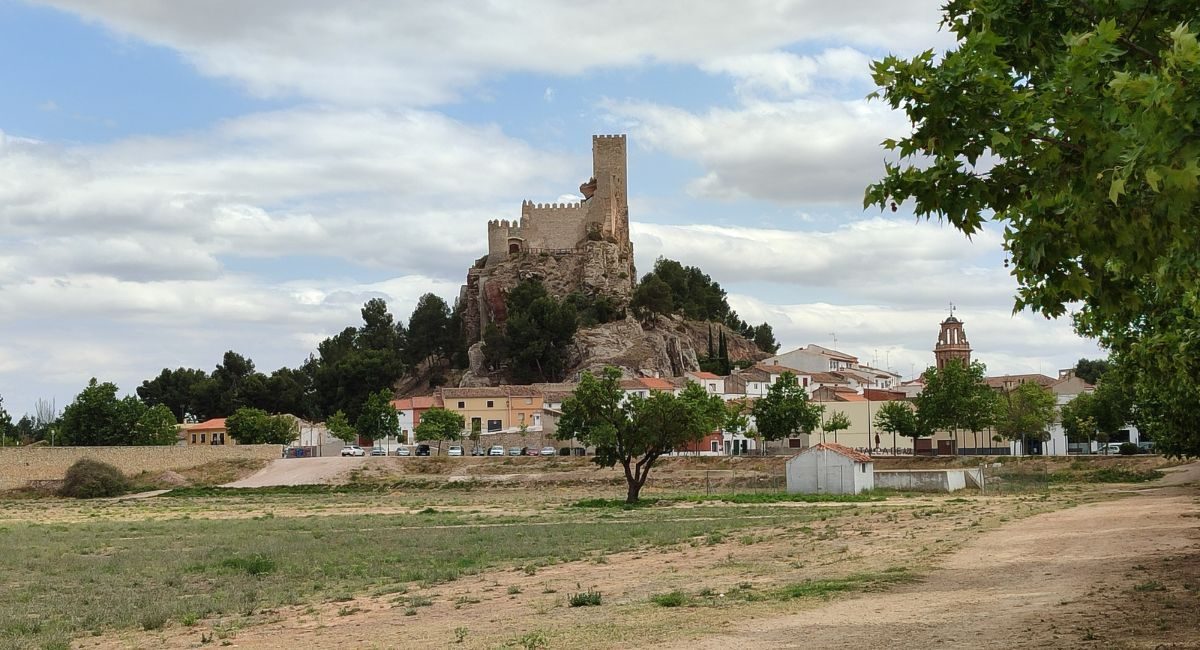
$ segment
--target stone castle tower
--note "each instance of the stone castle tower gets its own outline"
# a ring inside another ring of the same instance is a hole
[[[957,359],[965,367],[971,363],[971,348],[963,329],[963,322],[956,318],[952,311],[950,316],[942,322],[938,340],[934,349],[937,369],[942,370],[950,359]]]
[[[536,278],[542,281],[548,292],[560,298],[576,292],[586,296],[604,296],[619,308],[627,305],[636,282],[629,228],[627,176],[627,140],[625,135],[594,135],[592,139],[593,176],[578,187],[582,201],[563,203],[538,203],[522,201],[520,219],[488,221],[488,253],[469,270],[459,298],[463,311],[465,333],[468,341],[478,341],[488,323],[503,323],[507,317],[505,303],[507,292],[525,279]]]
[[[490,267],[508,260],[511,256],[525,252],[560,251],[578,249],[581,243],[588,240],[612,242],[629,247],[626,135],[595,135],[592,142],[593,177],[579,187],[583,201],[571,203],[546,203],[522,202],[520,220],[493,220],[488,223],[488,253],[485,265]]]

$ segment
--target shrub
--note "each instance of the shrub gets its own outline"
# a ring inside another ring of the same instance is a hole
[[[1139,450],[1137,444],[1129,442],[1125,442],[1120,444],[1119,451],[1120,455],[1133,455],[1137,454]]]
[[[569,605],[572,607],[595,606],[601,605],[601,592],[597,591],[589,590],[584,592],[570,594],[568,598]]]
[[[681,591],[677,590],[670,592],[656,595],[651,597],[651,602],[662,607],[678,607],[687,604],[689,598]]]
[[[85,458],[76,462],[68,470],[60,494],[67,497],[80,498],[98,498],[118,496],[128,491],[129,483],[125,476],[114,466],[100,461]]]

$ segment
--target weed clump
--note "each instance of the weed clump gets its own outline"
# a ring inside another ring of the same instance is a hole
[[[113,465],[92,459],[84,458],[71,465],[67,472],[60,494],[66,497],[86,499],[118,496],[129,491],[129,483],[126,477]]]
[[[600,591],[594,591],[589,589],[589,591],[570,594],[568,598],[569,605],[572,607],[595,606],[601,605],[602,598]]]
[[[678,590],[669,592],[655,595],[650,598],[651,602],[662,607],[678,607],[688,604],[688,598],[686,594]]]

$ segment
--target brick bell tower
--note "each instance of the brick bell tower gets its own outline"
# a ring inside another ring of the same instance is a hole
[[[949,360],[956,359],[965,367],[971,363],[971,348],[963,329],[963,323],[952,314],[954,309],[952,305],[950,316],[942,322],[938,340],[935,346],[934,351],[936,362],[936,366],[939,370],[943,369]]]

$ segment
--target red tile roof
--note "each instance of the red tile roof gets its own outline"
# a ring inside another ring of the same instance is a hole
[[[435,396],[430,395],[428,396],[418,396],[405,398],[394,400],[391,403],[394,408],[398,410],[410,410],[408,409],[419,410],[428,409],[437,406]]]
[[[721,377],[713,373],[705,371],[694,372],[688,373],[690,376],[702,379],[721,379]]]
[[[869,456],[845,446],[835,443],[822,442],[809,448],[806,452],[816,450],[827,450],[844,456],[858,462],[873,462],[873,459]]]
[[[190,431],[213,430],[226,430],[226,418],[214,418],[201,423],[191,425],[186,428]]]
[[[651,390],[668,391],[673,391],[676,389],[676,385],[669,381],[660,378],[652,377],[644,377],[639,379],[645,387]]]

